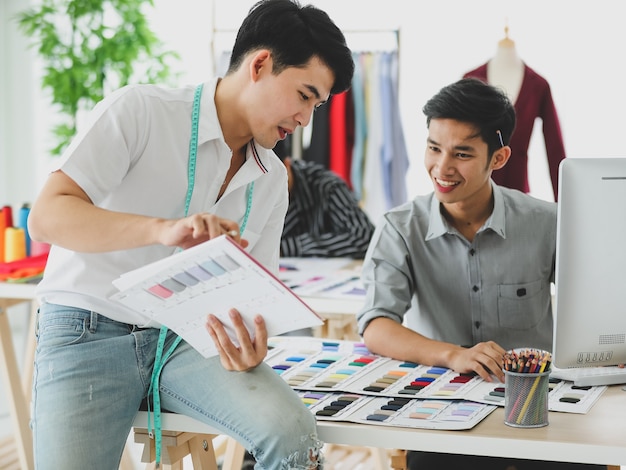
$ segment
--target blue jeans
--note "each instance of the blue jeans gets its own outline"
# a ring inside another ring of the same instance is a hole
[[[39,311],[33,393],[32,427],[34,438],[34,456],[37,470],[55,469],[82,470],[89,468],[117,470],[134,419],[143,399],[147,396],[159,333],[159,329],[142,329],[112,320],[93,312],[59,305],[43,304]],[[234,372],[223,369],[217,356],[207,359],[183,341],[178,346],[163,368],[160,380],[161,404],[163,409],[187,415],[214,427],[236,439],[254,455],[259,469],[297,469],[322,468],[321,444],[318,440],[315,419],[291,388],[265,362],[248,372]],[[169,332],[164,350],[175,340],[175,333]]]

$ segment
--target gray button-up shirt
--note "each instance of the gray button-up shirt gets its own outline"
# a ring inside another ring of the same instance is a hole
[[[469,346],[492,339],[506,349],[530,347],[552,350],[552,328],[551,285],[554,281],[557,203],[539,200],[517,191],[494,185],[494,211],[478,232],[471,243],[447,222],[441,214],[439,201],[432,194],[421,196],[388,212],[377,227],[364,261],[362,277],[367,290],[365,305],[358,315],[359,333],[363,332],[371,320],[378,317],[388,317],[427,337],[456,344]]]

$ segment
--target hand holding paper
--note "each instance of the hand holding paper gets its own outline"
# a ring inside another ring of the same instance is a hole
[[[217,349],[206,327],[207,314],[211,313],[220,320],[235,346],[240,347],[238,338],[228,313],[231,308],[236,308],[241,314],[243,323],[252,338],[255,333],[254,317],[259,314],[264,318],[268,335],[273,336],[298,329],[321,325],[322,319],[288,288],[227,236],[220,236],[156,262],[122,275],[113,283],[120,291],[111,298],[149,317],[152,321],[166,326],[179,335],[205,357],[216,355]]]
[[[212,314],[208,315],[206,327],[213,341],[220,356],[221,362],[225,369],[235,371],[245,371],[254,368],[264,360],[267,355],[268,350],[267,341],[267,331],[262,316],[258,315],[254,318],[255,333],[252,339],[244,325],[241,314],[235,309],[230,309],[229,316],[237,335],[239,347],[235,346],[223,327],[222,323]]]

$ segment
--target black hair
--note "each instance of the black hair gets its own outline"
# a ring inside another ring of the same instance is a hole
[[[476,78],[472,77],[462,79],[443,88],[427,102],[423,108],[423,112],[427,118],[427,127],[429,126],[431,119],[452,119],[473,125],[477,128],[478,134],[488,144],[489,160],[495,151],[504,145],[508,145],[516,124],[516,118],[514,106],[503,91]]]
[[[350,87],[354,70],[352,54],[341,31],[323,10],[311,5],[301,6],[297,0],[260,0],[252,7],[240,27],[232,51],[227,74],[232,73],[240,67],[244,58],[249,52],[265,48],[271,51],[273,58],[273,73],[278,74],[288,67],[304,67],[315,55],[334,73],[334,83],[330,94],[335,94],[345,91]]]

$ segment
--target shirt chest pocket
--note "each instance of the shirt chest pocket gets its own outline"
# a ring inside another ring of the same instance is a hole
[[[502,284],[498,285],[498,318],[500,327],[524,330],[534,328],[542,319],[544,312],[542,301],[543,297],[542,292],[542,280],[519,284]]]

